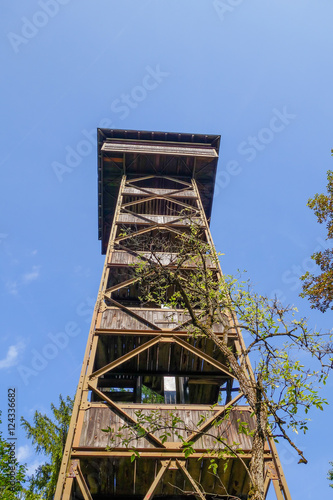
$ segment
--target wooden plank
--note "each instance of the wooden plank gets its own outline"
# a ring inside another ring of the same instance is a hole
[[[242,393],[238,395],[231,401],[226,405],[217,411],[212,417],[207,420],[200,426],[198,430],[190,435],[188,439],[190,441],[194,440],[198,438],[200,434],[204,433],[209,428],[213,425],[216,420],[224,414],[226,410],[236,404],[239,399],[244,395]]]
[[[133,309],[130,309],[118,302],[111,298],[108,298],[109,302],[110,301],[119,308],[126,312],[129,316],[133,316],[138,320],[144,323],[145,323],[146,326],[150,326],[153,330],[161,330],[157,326],[145,319],[134,311]]]
[[[114,141],[110,142],[104,142],[102,146],[102,151],[110,152],[138,153],[136,154],[153,155],[190,156],[196,157],[215,158],[218,156],[215,148],[208,145],[199,146],[198,144],[194,145],[172,144],[149,144],[148,142],[139,144],[137,143],[126,143],[119,141]]]
[[[112,407],[126,420],[132,423],[137,424],[137,419],[133,418],[118,405],[104,394],[95,387],[92,385],[88,383],[88,385],[92,391],[93,390],[102,400],[104,400]],[[147,438],[151,439],[158,446],[162,448],[165,448],[164,444],[155,436],[151,433],[143,426],[140,427],[145,431]]]
[[[142,499],[151,486],[152,482],[157,475],[157,471],[160,467],[160,461],[153,459],[151,460],[147,459],[137,458],[134,463],[136,466],[136,484],[135,491],[138,496],[139,494]]]
[[[133,494],[133,481],[134,465],[131,463],[129,458],[123,458],[119,460],[118,466],[116,472],[116,488],[115,495],[125,495],[127,496]]]
[[[188,216],[182,216],[181,214],[173,215],[165,215],[145,213],[136,213],[127,208],[123,208],[123,213],[121,213],[117,222],[118,225],[122,224],[137,225],[158,224],[162,224],[182,227],[187,228],[194,220],[197,225],[203,226],[201,219],[198,216],[193,218],[193,221],[188,218]]]
[[[203,490],[204,488],[205,493],[210,494],[215,493],[215,477],[211,468],[209,468],[211,464],[210,460],[208,459],[203,459],[203,465],[201,475],[201,483]]]
[[[168,468],[169,465],[171,460],[167,460],[169,461],[164,461],[161,463],[161,467],[158,473],[154,479],[154,480],[146,494],[143,500],[150,500],[153,498],[154,494],[155,491],[164,474]]]
[[[218,462],[218,467],[217,474],[220,481],[217,481],[216,486],[216,491],[222,495],[226,495],[228,492],[228,487],[230,479],[232,467],[232,459],[226,460],[220,459]]]
[[[174,333],[169,330],[162,330],[164,329],[158,330],[132,330],[116,329],[100,328],[95,331],[96,335],[107,336],[113,336],[117,337],[122,336],[126,337],[129,336],[136,336],[134,337],[143,336],[148,336],[152,337],[154,335],[163,335],[163,337],[173,337]],[[188,336],[188,332],[177,332],[178,336],[184,335]]]
[[[67,499],[67,498],[71,498],[71,494],[73,485],[73,481],[74,482],[72,477],[67,477],[64,484],[64,488],[63,491],[59,491],[59,494],[62,495],[62,498]],[[59,498],[61,498],[60,496]]]
[[[228,495],[234,495],[238,496],[242,494],[241,488],[244,480],[244,475],[247,475],[247,472],[242,462],[238,459],[233,458],[232,463],[232,468],[229,482],[228,491]],[[242,453],[242,461],[245,457]]]
[[[188,458],[186,462],[186,466],[189,473],[195,482],[200,484],[201,480],[201,471],[203,464],[203,460],[200,460]]]

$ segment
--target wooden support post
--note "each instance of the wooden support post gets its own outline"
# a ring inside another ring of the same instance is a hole
[[[66,483],[65,481],[64,487],[61,498],[64,500],[68,500],[71,498],[71,494],[74,481],[75,480],[71,477],[67,477],[69,478],[66,478]]]
[[[273,438],[269,438],[269,444],[272,454],[272,456],[277,475],[279,479],[279,483],[282,488],[284,494],[285,500],[292,500],[287,483],[282,467],[277,451],[275,443]],[[276,490],[275,486],[274,484],[274,487]]]
[[[75,397],[70,425],[67,437],[57,484],[54,500],[69,500],[73,479],[65,477],[69,467],[69,463],[71,456],[71,452],[80,406],[81,405],[87,368],[90,358],[90,353],[93,340],[97,317],[100,305],[102,291],[105,286],[105,278],[107,270],[107,264],[109,255],[113,246],[112,234],[114,235],[111,230],[110,242],[105,262],[97,300],[92,319],[85,353],[78,386]],[[125,183],[125,176],[123,176],[118,197],[118,213],[120,209],[120,200],[123,187]],[[114,232],[115,223],[112,227]]]
[[[278,500],[285,500],[285,498],[281,491],[280,484],[280,483],[278,479],[274,479],[272,480],[271,480],[273,484],[277,499]]]

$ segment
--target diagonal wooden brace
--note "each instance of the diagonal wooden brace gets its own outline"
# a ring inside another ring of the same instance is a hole
[[[176,459],[176,463],[179,469],[190,483],[194,489],[194,490],[201,500],[205,500],[205,497],[198,485],[189,473],[186,468],[183,462],[180,461]]]
[[[143,500],[150,500],[153,498],[154,494],[155,491],[164,474],[168,468],[170,464],[171,460],[167,460],[169,461],[163,461],[162,464],[161,468],[155,478],[144,498]]]

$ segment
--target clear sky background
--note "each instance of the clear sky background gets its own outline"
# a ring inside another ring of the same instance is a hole
[[[333,4],[331,0],[220,0],[146,0],[79,0],[20,0],[2,5],[1,28],[1,112],[2,132],[0,136],[1,192],[0,252],[1,262],[1,349],[0,353],[1,407],[5,409],[7,388],[16,387],[18,395],[17,415],[31,420],[35,410],[48,411],[51,402],[57,403],[59,394],[74,396],[104,260],[97,237],[97,182],[96,127],[104,126],[112,128],[219,134],[222,138],[211,226],[216,248],[225,254],[221,263],[226,274],[245,268],[261,293],[277,294],[285,304],[294,302],[312,325],[328,330],[332,324],[332,314],[311,311],[306,300],[298,298],[301,288],[298,278],[307,270],[314,270],[310,255],[316,250],[325,248],[325,232],[306,205],[308,197],[326,189],[326,171],[333,168],[330,151],[333,146],[332,53]],[[284,445],[280,445],[280,455],[293,500],[331,497],[326,476],[332,458],[332,378],[324,392],[331,404],[324,412],[314,411],[308,435],[294,438],[309,460],[309,465],[297,465],[297,456]],[[18,444],[19,458],[28,463],[31,471],[42,459],[35,457],[21,429]],[[57,346],[54,339],[59,332],[65,333],[67,345]]]

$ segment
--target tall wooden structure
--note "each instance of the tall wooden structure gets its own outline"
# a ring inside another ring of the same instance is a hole
[[[106,258],[98,296],[89,335],[56,493],[55,500],[157,499],[208,498],[227,498],[227,493],[246,500],[249,489],[249,478],[242,461],[247,465],[251,457],[251,438],[237,433],[237,418],[252,425],[249,406],[237,404],[241,399],[237,383],[224,364],[223,356],[209,339],[188,337],[185,326],[190,317],[183,311],[145,306],[140,302],[137,284],[133,275],[133,266],[138,260],[138,247],[141,255],[149,254],[148,242],[154,241],[155,248],[163,255],[163,248],[158,248],[159,241],[172,240],[178,232],[186,230],[187,220],[183,209],[190,210],[204,228],[207,240],[212,245],[208,222],[211,212],[220,136],[181,134],[99,129],[98,135],[99,235]],[[182,448],[183,442],[171,432],[166,442],[162,438],[163,430],[151,432],[133,441],[128,425],[137,421],[138,409],[144,414],[157,414],[166,418],[172,413],[178,415],[188,426],[183,432],[184,439],[193,441],[194,453],[185,458]],[[290,500],[290,496],[274,445],[268,442],[265,453],[266,467],[266,489],[273,483],[278,500]],[[236,442],[243,451],[242,458],[218,459],[217,475],[212,474],[207,449],[218,451],[214,435],[222,432],[230,447]],[[227,340],[232,348],[244,342],[236,323]],[[147,392],[155,396],[156,403],[144,403]],[[132,461],[133,449],[140,453],[140,458]],[[207,420],[198,425],[204,414]],[[113,429],[111,433],[103,432],[107,428]],[[227,419],[222,417],[231,409]],[[217,325],[214,332],[221,334]],[[194,492],[190,497],[184,492]]]

